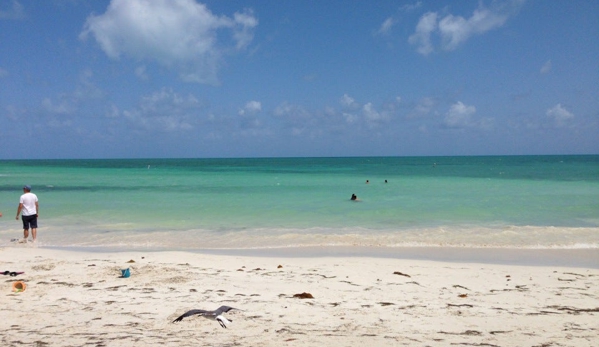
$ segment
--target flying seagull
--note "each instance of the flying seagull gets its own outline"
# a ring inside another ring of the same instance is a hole
[[[217,309],[212,311],[198,309],[190,310],[174,320],[173,323],[182,321],[186,317],[194,315],[199,315],[205,318],[218,321],[223,328],[228,328],[225,326],[233,321],[224,317],[222,314],[227,312],[233,309],[240,310],[235,308],[227,306],[222,306]]]

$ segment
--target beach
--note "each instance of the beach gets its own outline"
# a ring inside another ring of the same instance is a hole
[[[1,271],[24,271],[19,276],[2,276],[1,345],[6,346],[34,345],[39,346],[159,346],[355,346],[359,345],[382,346],[596,346],[599,339],[599,269],[590,267],[533,266],[529,265],[440,261],[345,255],[304,257],[275,255],[268,256],[179,252],[92,252],[39,248],[26,245],[0,248]],[[197,316],[188,317],[177,323],[172,321],[190,309],[212,310],[222,305],[238,308],[224,315],[233,322],[225,330],[216,322]],[[26,283],[26,290],[16,293],[11,292],[12,283],[17,280]],[[130,268],[131,277],[121,278],[121,269]]]
[[[24,184],[31,185],[40,205],[40,245],[44,247],[98,247],[126,251],[134,250],[195,251],[201,249],[229,249],[350,246],[503,248],[520,249],[599,249],[599,224],[597,198],[599,194],[599,155],[586,156],[398,157],[304,158],[154,159],[44,160],[13,161],[0,159],[0,211],[15,210]],[[0,247],[11,246],[11,240],[23,234],[20,221],[0,220]],[[359,201],[350,201],[352,194],[357,195]]]

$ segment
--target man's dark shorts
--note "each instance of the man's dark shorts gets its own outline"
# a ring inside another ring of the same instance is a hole
[[[37,229],[37,215],[33,215],[29,216],[22,216],[23,225],[23,229]]]

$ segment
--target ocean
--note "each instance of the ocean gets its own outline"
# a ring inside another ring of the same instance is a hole
[[[599,156],[595,155],[567,156],[390,157],[310,158],[178,159],[20,160],[0,160],[0,210],[5,215],[0,220],[0,246],[10,245],[12,239],[22,237],[21,222],[14,219],[22,186],[28,183],[39,199],[40,208],[38,244],[45,247],[90,248],[136,250],[262,249],[315,246],[418,247],[448,247],[530,249],[599,249]],[[350,201],[351,194],[357,194],[358,201]]]

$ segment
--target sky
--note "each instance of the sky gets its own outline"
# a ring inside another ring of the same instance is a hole
[[[0,159],[275,157],[403,156],[570,154],[599,154],[599,1],[517,0],[430,1],[260,0],[229,1],[211,0],[0,0]]]

